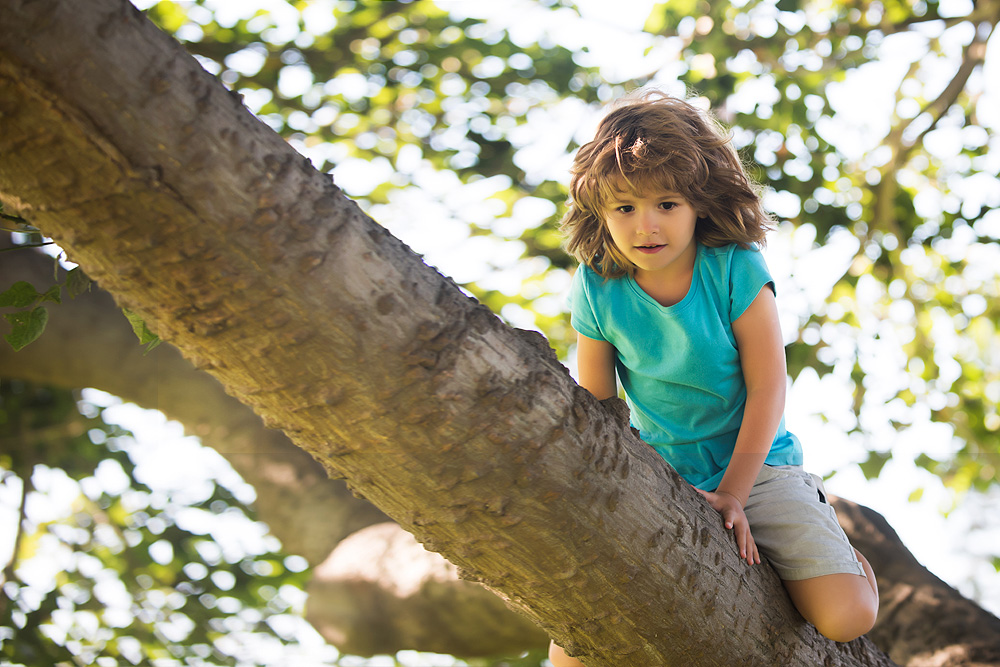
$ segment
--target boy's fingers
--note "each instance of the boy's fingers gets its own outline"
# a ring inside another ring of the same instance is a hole
[[[760,562],[759,550],[754,539],[753,538],[752,534],[748,534],[749,539],[749,543],[748,556],[750,560],[751,564],[759,564]]]
[[[737,544],[741,559],[744,559],[750,566],[759,561],[759,556],[755,542],[748,526],[743,526],[736,532]]]

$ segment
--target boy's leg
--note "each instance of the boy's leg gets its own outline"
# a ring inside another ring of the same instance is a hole
[[[783,582],[795,606],[805,619],[811,623],[827,638],[840,642],[850,641],[868,632],[875,623],[879,604],[877,585],[874,573],[867,559],[855,549],[856,554],[863,567],[867,577],[851,574],[834,574],[800,580],[787,580]]]
[[[745,511],[762,557],[766,557],[776,569],[798,611],[824,635],[838,641],[849,641],[867,632],[873,626],[878,610],[878,595],[875,577],[869,562],[852,547],[837,520],[836,513],[828,502],[822,480],[796,466],[771,467],[764,465],[752,490]]]
[[[563,649],[553,642],[550,642],[549,655],[549,659],[554,667],[585,667],[582,662],[566,654]]]

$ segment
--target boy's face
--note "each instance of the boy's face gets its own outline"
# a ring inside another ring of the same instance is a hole
[[[604,215],[604,221],[616,247],[623,256],[636,266],[636,279],[670,279],[686,275],[693,266],[696,253],[695,228],[698,215],[693,206],[683,197],[673,192],[660,189],[653,189],[639,193],[619,192],[611,198]]]

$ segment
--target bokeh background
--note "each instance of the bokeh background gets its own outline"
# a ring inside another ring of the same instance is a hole
[[[639,86],[653,85],[714,110],[759,182],[777,223],[765,250],[776,283],[789,364],[788,425],[804,442],[807,468],[826,477],[829,491],[881,511],[924,566],[988,609],[1000,614],[1000,332],[1000,151],[1000,45],[994,35],[1000,4],[962,0],[795,0],[726,2],[625,0],[437,0],[391,1],[311,0],[138,0],[134,3],[234,91],[254,114],[284,137],[379,222],[513,326],[541,330],[572,370],[573,340],[564,301],[573,267],[558,232],[572,153],[590,137],[606,103]],[[410,665],[493,664],[414,652],[366,659],[340,655],[301,619],[309,564],[283,547],[253,515],[254,490],[178,424],[92,388],[70,392],[2,380],[0,391],[0,559],[4,568],[0,655],[14,664]],[[528,655],[495,663],[539,665],[541,656]],[[157,581],[187,581],[170,589]]]

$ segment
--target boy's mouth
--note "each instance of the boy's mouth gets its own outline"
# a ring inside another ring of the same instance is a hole
[[[639,251],[645,253],[652,253],[656,252],[665,246],[665,244],[652,244],[650,245],[645,245],[633,246]]]

